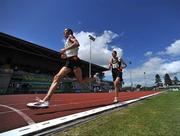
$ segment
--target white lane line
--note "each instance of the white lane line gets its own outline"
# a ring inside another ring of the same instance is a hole
[[[9,113],[13,113],[15,111],[9,110],[8,111],[2,112],[0,112],[0,116],[1,115]],[[21,109],[18,111],[28,111],[30,109],[26,108],[25,109]]]
[[[11,106],[15,106],[19,105],[26,104],[26,102],[21,102],[17,103],[0,103],[2,104]],[[96,98],[92,98],[88,100],[92,100],[101,99],[106,99],[106,97],[101,98],[103,97],[100,97]],[[63,99],[59,100],[52,100],[52,102],[65,102],[65,100],[61,100]],[[73,101],[76,102],[77,100],[78,99],[73,99],[75,100],[71,99],[72,103]],[[84,99],[80,101],[84,102],[82,101],[87,101],[87,99]]]
[[[138,98],[136,99],[130,100],[114,104],[97,108],[90,110],[82,112],[69,115],[63,117],[57,118],[54,119],[41,122],[27,126],[15,129],[1,133],[0,132],[0,136],[8,136],[12,135],[14,136],[29,135],[34,132],[41,131],[41,130],[49,128],[53,126],[59,125],[63,125],[64,123],[68,123],[68,122],[76,120],[80,118],[84,118],[101,112],[104,111],[112,109],[126,105],[130,104],[131,103],[142,100],[144,98]],[[147,97],[145,99],[149,97],[151,97],[162,93],[164,92],[157,92],[159,93],[150,94],[152,95],[147,95]]]
[[[15,108],[5,105],[0,104],[1,107],[4,107],[12,110],[21,116],[26,122],[27,123],[30,125],[35,124],[35,123],[31,118],[21,111]]]
[[[20,103],[0,103],[2,104],[12,106],[23,105],[27,103],[28,102],[22,102]],[[52,100],[52,102],[66,102],[63,100]],[[88,99],[90,100],[103,99],[107,99],[105,98],[91,98],[93,99]],[[87,99],[83,99],[85,100],[81,100],[82,102],[87,101]],[[76,99],[71,102],[76,102],[78,100]]]
[[[101,98],[97,100],[98,99],[96,99],[89,101],[73,102],[62,104],[54,104],[49,106],[52,107],[59,107],[63,106],[76,105],[88,103],[90,103],[94,102],[92,103],[97,102],[104,102],[104,100],[108,100],[107,99],[108,98]],[[14,111],[6,111],[4,112],[0,112],[0,115],[7,114],[7,113],[11,113]],[[10,106],[14,105],[15,106],[19,105],[19,104],[23,105],[21,104],[27,104],[25,103],[20,103],[18,104],[9,104],[11,105],[7,104]],[[20,109],[20,111],[27,111],[31,109],[28,108],[23,108],[25,109]],[[113,102],[111,103],[103,104],[106,105],[113,104]],[[128,100],[123,100],[125,101],[132,100],[130,99],[126,99]],[[139,97],[142,98],[147,96],[141,96],[143,97]],[[95,105],[93,106],[97,106],[99,105]],[[112,99],[108,99],[109,100],[110,100]],[[55,101],[57,100],[52,100]],[[147,95],[149,95],[148,93]],[[122,102],[123,104],[123,101]]]
[[[49,106],[52,107],[58,107],[63,106],[76,105],[88,103],[92,103],[93,101],[93,103],[98,102],[103,102],[108,99],[104,98],[103,99],[90,101],[81,102],[77,103],[79,102],[74,102],[62,104],[54,104]],[[6,111],[4,112],[0,112],[0,115],[15,112],[13,111]],[[20,111],[26,111],[31,109],[28,108],[24,108],[26,109],[20,109]],[[106,103],[108,104],[103,104],[105,105],[114,104],[112,103]],[[95,105],[93,106],[97,106],[99,105]],[[24,102],[23,104],[25,104]],[[14,105],[16,105],[15,103]]]

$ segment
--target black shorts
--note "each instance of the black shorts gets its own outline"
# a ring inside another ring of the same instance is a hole
[[[77,68],[80,67],[81,63],[80,59],[76,56],[72,56],[74,57],[67,58],[66,61],[65,67],[70,68],[72,70]]]
[[[122,71],[120,71],[117,69],[112,69],[112,73],[113,81],[115,81],[118,76],[120,79],[120,81],[123,81],[122,75]]]

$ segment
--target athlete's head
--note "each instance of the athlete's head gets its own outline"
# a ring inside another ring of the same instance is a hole
[[[69,35],[73,35],[73,33],[72,29],[68,28],[64,29],[64,35],[67,39]]]
[[[112,52],[112,56],[115,58],[117,55],[117,53],[114,49]]]

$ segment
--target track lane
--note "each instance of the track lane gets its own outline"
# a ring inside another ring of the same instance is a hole
[[[31,118],[34,122],[39,122],[65,116],[84,111],[103,106],[107,105],[112,104],[114,93],[89,93],[91,94],[84,93],[80,93],[78,94],[57,94],[53,95],[50,108],[46,109],[35,109],[33,110],[26,107],[26,103],[33,101],[36,97],[43,98],[44,94],[43,95],[39,94],[35,95],[16,95],[0,96],[0,104],[10,106],[19,110]],[[1,123],[0,128],[0,132],[8,131],[9,130],[27,125],[28,125],[21,117],[17,115],[17,113],[13,111],[3,107],[0,107],[0,117]],[[123,101],[138,98],[142,96],[148,95],[151,94],[158,92],[156,91],[146,91],[144,92],[121,92],[120,95],[120,100]],[[16,118],[18,119],[14,122],[11,122]],[[12,125],[7,125],[10,124]]]

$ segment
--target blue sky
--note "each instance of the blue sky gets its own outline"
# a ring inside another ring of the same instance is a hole
[[[146,72],[149,79],[153,80],[155,74],[159,72],[163,78],[163,74],[169,72],[172,76],[179,74],[180,70],[177,66],[180,62],[180,50],[180,42],[179,44],[180,36],[180,0],[98,0],[93,0],[89,1],[85,0],[0,0],[0,31],[23,39],[57,51],[63,48],[63,29],[69,27],[74,30],[76,35],[82,43],[81,57],[86,60],[89,57],[82,53],[87,49],[85,48],[88,39],[84,38],[88,34],[92,34],[99,40],[91,46],[98,46],[104,50],[104,54],[108,56],[113,47],[122,53],[125,62],[132,61],[132,63],[125,71],[125,78],[129,83],[129,74],[131,70],[134,74],[134,82],[141,83],[144,77],[142,73]],[[94,52],[94,63],[105,65],[105,60],[98,59]],[[107,74],[107,79],[110,79],[110,73]],[[157,68],[153,65],[158,65],[158,68]],[[99,44],[105,45],[101,47]],[[176,69],[175,71],[168,69]]]

